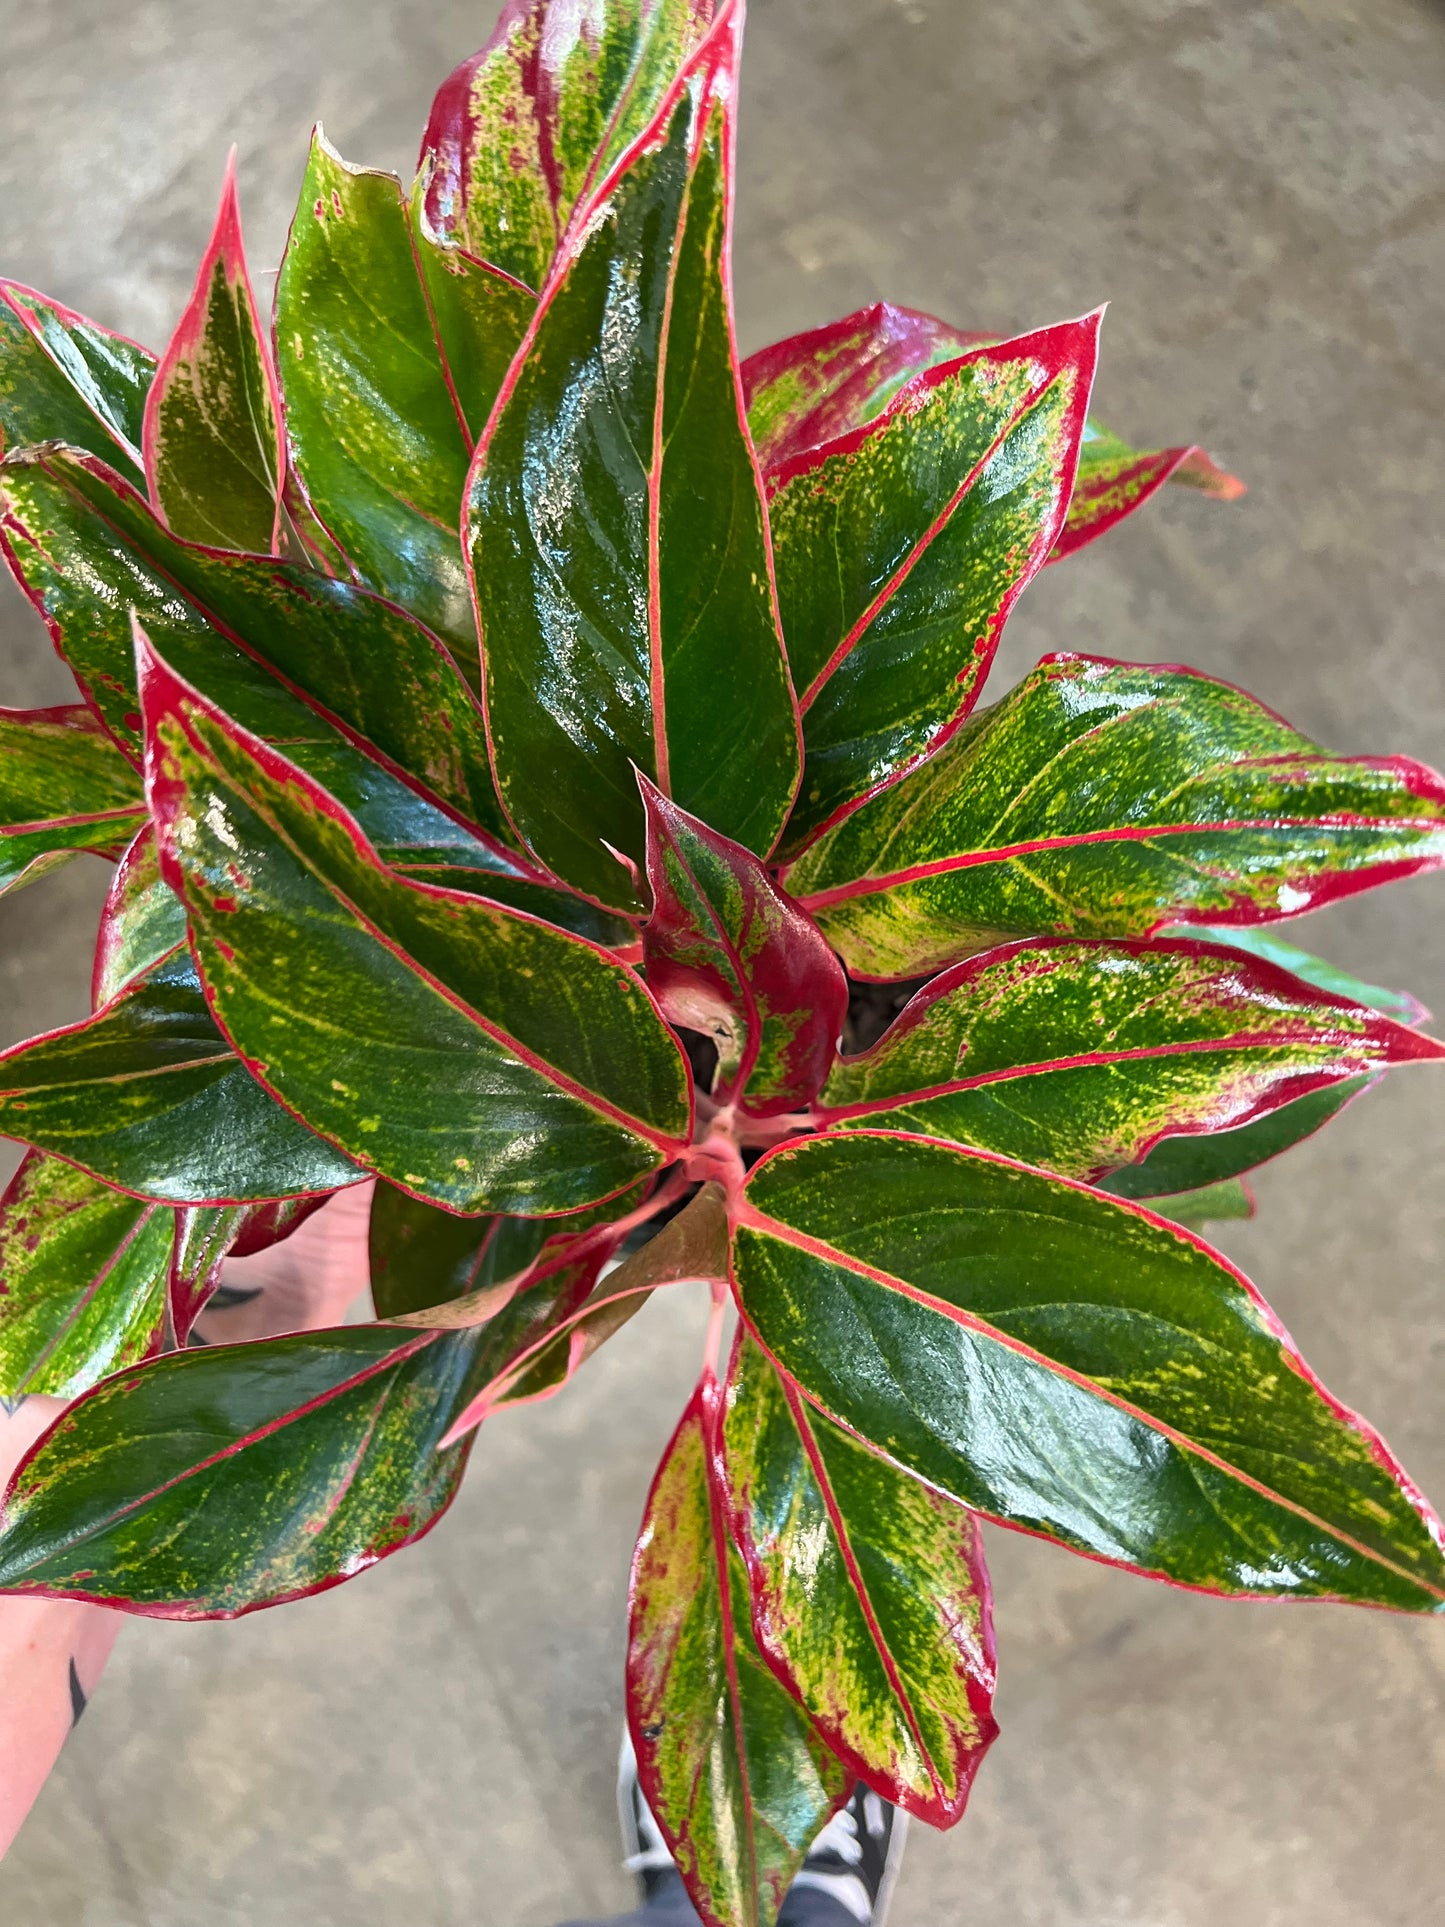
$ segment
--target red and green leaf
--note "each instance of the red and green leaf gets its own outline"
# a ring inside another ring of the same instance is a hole
[[[144,407],[157,362],[150,351],[18,283],[0,279],[0,452],[61,439],[100,456],[140,486],[144,478],[142,451]]]
[[[469,1448],[435,1449],[465,1387],[480,1335],[469,1332],[438,1334],[367,1325],[175,1353],[110,1377],[63,1412],[21,1463],[0,1506],[0,1592],[82,1598],[168,1619],[226,1618],[317,1592],[350,1578],[428,1531],[455,1496]]]
[[[854,975],[882,979],[918,976],[985,947],[1023,935],[1140,936],[1172,923],[1232,925],[1270,922],[1445,862],[1445,779],[1409,758],[1342,758],[1325,752],[1233,686],[1173,667],[1128,665],[1074,655],[1049,656],[1001,703],[975,714],[939,755],[826,833],[787,871],[785,886],[813,914]]]
[[[628,1716],[643,1789],[705,1927],[770,1927],[814,1837],[848,1793],[844,1771],[765,1662],[752,1635],[744,1564],[728,1537],[726,1492],[721,1461],[721,1396],[710,1371],[694,1393],[661,1462],[649,1496],[633,1565],[627,1670]]]
[[[165,877],[184,898],[197,959],[216,1020],[254,1075],[287,1107],[360,1164],[415,1194],[463,1212],[545,1215],[574,1210],[617,1194],[676,1155],[691,1131],[691,1087],[685,1059],[637,976],[595,945],[488,901],[408,881],[386,867],[352,818],[294,766],[222,715],[142,647],[142,700],[148,728],[148,787]]]
[[[165,1326],[168,1280],[174,1252],[175,1213],[156,1203],[123,1195],[61,1160],[30,1150],[0,1201],[0,1394],[13,1398],[37,1393],[70,1400],[112,1372],[145,1359],[160,1350]]]
[[[953,1498],[1003,1522],[1139,1572],[1219,1594],[1333,1598],[1421,1613],[1445,1611],[1445,1546],[1440,1525],[1376,1433],[1319,1386],[1252,1285],[1194,1235],[1087,1187],[973,1150],[890,1134],[839,1134],[787,1144],[758,1162],[736,1207],[732,1273],[739,1306],[753,1333],[814,1406],[857,1439]]]
[[[1001,338],[994,334],[960,331],[924,313],[881,302],[827,326],[785,340],[750,357],[742,367],[750,428],[766,473],[861,427],[880,416],[900,389],[923,372]],[[1199,446],[1135,450],[1090,416],[1084,427],[1077,478],[1066,522],[1048,560],[1055,561],[1096,538],[1147,501],[1166,481],[1188,486],[1222,500],[1235,500],[1245,493],[1244,483],[1219,468]]]
[[[584,216],[615,162],[652,127],[674,85],[715,20],[733,10],[725,0],[627,0],[592,9],[556,0],[509,0],[488,43],[447,77],[434,101],[420,152],[429,220],[436,232],[536,289],[544,286],[563,234]]]
[[[1186,486],[1221,501],[1236,501],[1247,492],[1243,482],[1217,465],[1198,445],[1139,451],[1092,420],[1086,427],[1079,463],[1078,476],[1067,520],[1050,560],[1057,561],[1094,541],[1144,504],[1168,482]]]
[[[0,1132],[51,1153],[138,1197],[188,1204],[239,1203],[329,1191],[359,1181],[361,1174],[350,1160],[301,1124],[257,1083],[210,1015],[191,957],[181,948],[125,988],[91,1017],[0,1052]]]
[[[180,537],[226,549],[271,553],[278,546],[285,461],[280,428],[280,398],[244,255],[233,150],[227,164],[218,217],[190,299],[155,374],[146,401],[142,437],[149,498],[169,528]]]
[[[670,1021],[713,1037],[720,1058],[714,1096],[759,1117],[803,1108],[816,1096],[828,1074],[847,1010],[848,990],[845,974],[814,923],[774,884],[763,864],[742,846],[714,832],[664,797],[645,777],[639,777],[647,819],[646,872],[652,898],[651,914],[643,929],[643,960],[649,988]]]
[[[918,375],[871,423],[771,470],[767,481],[781,620],[803,720],[805,764],[802,788],[785,838],[785,852],[797,851],[820,827],[893,780],[944,740],[975,702],[1013,603],[1052,550],[1068,510],[1096,357],[1099,314],[974,352]]]
[[[742,418],[731,327],[728,263],[736,38],[730,14],[566,250],[478,449],[470,486],[467,538],[483,644],[488,721],[496,778],[509,818],[545,865],[600,902],[625,910],[636,906],[632,880],[613,852],[641,861],[645,827],[633,769],[640,769],[683,808],[762,856],[772,848],[790,806],[798,775],[798,724],[774,608],[764,502]]]
[[[32,880],[83,850],[114,857],[133,839],[146,819],[137,775],[84,704],[38,710],[0,710],[0,895]]]
[[[389,173],[349,166],[317,129],[277,286],[275,338],[291,457],[308,506],[361,581],[401,604],[453,647],[470,674],[475,672],[476,637],[459,542],[461,508],[475,425],[483,420],[535,303],[532,295],[478,262],[441,259],[432,241],[415,230],[401,183]],[[438,278],[463,270],[437,301]]]
[[[477,868],[510,879],[533,879],[538,873],[496,841],[503,824],[493,791],[481,713],[445,648],[395,606],[295,564],[231,554],[177,541],[130,488],[91,457],[45,449],[0,465],[0,534],[15,570],[85,692],[114,737],[138,762],[141,743],[130,614],[164,643],[179,667],[244,726],[279,744],[361,815],[377,841],[400,856]]]
[[[990,1707],[996,1674],[989,1589],[978,1521],[967,1509],[871,1452],[807,1403],[742,1329],[738,1336],[726,1393],[725,1454],[730,1506],[752,1583],[754,1628],[761,1647],[838,1758],[877,1792],[937,1827],[960,1819],[976,1772],[997,1731]]]
[[[1162,1208],[1174,1215],[1180,1200],[1175,1194],[1217,1190],[1314,1133],[1379,1078],[1361,1075],[1323,1087],[1267,1113],[1251,1123],[1202,1136],[1163,1138],[1143,1159],[1096,1181],[1105,1189],[1117,1195],[1139,1199],[1167,1198]],[[1428,1021],[1428,1012],[1408,993],[1373,986],[1281,940],[1272,927],[1251,929],[1178,926],[1162,934],[1223,942],[1283,969],[1330,995],[1354,1001],[1414,1029]],[[1233,1211],[1231,1215],[1252,1215],[1252,1199],[1249,1211]]]
[[[895,1128],[987,1149],[1069,1176],[1093,1179],[1144,1158],[1161,1138],[1232,1131],[1312,1093],[1400,1064],[1445,1059],[1445,1046],[1358,1003],[1314,988],[1276,966],[1235,950],[1187,939],[1152,942],[1016,944],[981,954],[937,977],[917,994],[872,1050],[837,1064],[816,1109],[819,1122],[846,1128]]]

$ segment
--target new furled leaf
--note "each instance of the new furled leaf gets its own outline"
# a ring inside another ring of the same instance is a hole
[[[645,839],[634,769],[640,769],[682,807],[761,856],[771,851],[791,803],[798,776],[798,725],[773,602],[765,509],[742,417],[731,332],[728,253],[735,34],[730,24],[712,34],[656,127],[638,147],[565,253],[478,449],[470,482],[467,539],[483,645],[488,723],[498,787],[510,819],[542,862],[577,888],[615,909],[635,907],[633,882],[613,852],[640,862]]]
[[[736,1101],[751,1115],[767,1116],[805,1107],[827,1077],[847,1009],[848,987],[843,971],[816,926],[774,883],[756,856],[685,813],[639,775],[647,821],[646,871],[653,907],[643,930],[643,959],[649,987],[670,1022],[710,1035],[718,1049],[718,1073],[712,1094],[722,1105]]]
[[[941,744],[977,699],[1009,611],[1054,546],[1068,510],[1096,357],[1100,314],[974,352],[918,375],[869,425],[798,456],[769,473],[768,490],[780,612],[803,722],[805,765],[802,787],[783,845],[788,854]]]
[[[973,716],[943,752],[820,838],[786,873],[786,887],[814,916],[855,975],[883,979],[920,975],[1015,935],[1136,936],[1172,923],[1250,924],[1288,916],[1445,862],[1445,778],[1407,758],[1332,757],[1233,686],[1173,666],[1141,666],[1076,655],[1048,656],[1008,697]]]
[[[1445,1059],[1445,1046],[1350,1000],[1315,989],[1278,967],[1225,946],[1178,939],[1159,942],[1016,944],[982,954],[938,976],[913,998],[885,1036],[868,1053],[838,1063],[815,1109],[819,1122],[848,1128],[896,1128],[984,1148],[1070,1176],[1095,1179],[1121,1165],[1136,1165],[1160,1139],[1233,1131],[1294,1101],[1397,1064]]]
[[[205,702],[141,644],[141,686],[148,733],[148,789],[159,836],[163,874],[185,900],[195,951],[214,1015],[249,1068],[278,1099],[357,1162],[407,1190],[461,1211],[542,1215],[573,1210],[619,1193],[676,1154],[690,1133],[691,1091],[686,1061],[637,977],[596,946],[491,902],[409,882],[387,868],[351,818],[306,776]]]
[[[1081,1552],[1212,1593],[1336,1598],[1429,1614],[1445,1609],[1445,1553],[1440,1526],[1376,1433],[1321,1389],[1254,1288],[1207,1244],[1128,1203],[988,1154],[907,1136],[845,1134],[784,1145],[756,1165],[735,1211],[733,1275],[740,1310],[761,1343],[815,1405],[857,1439],[973,1508]]]
[[[188,303],[157,370],[146,399],[143,434],[146,479],[151,502],[177,536],[223,548],[269,553],[278,547],[285,462],[280,423],[280,398],[244,255],[233,151],[228,159],[217,220]]]
[[[938,1827],[961,1818],[976,1771],[998,1730],[990,1709],[995,1673],[989,1590],[978,1522],[968,1510],[874,1454],[804,1401],[744,1330],[739,1331],[726,1391],[725,1460],[730,1509],[751,1580],[755,1632],[763,1649],[839,1759],[880,1794]]]
[[[642,1786],[706,1927],[770,1927],[813,1838],[847,1794],[845,1773],[764,1661],[753,1637],[742,1560],[728,1536],[721,1462],[721,1395],[709,1371],[690,1400],[653,1481],[633,1562],[627,1672],[628,1718]]]

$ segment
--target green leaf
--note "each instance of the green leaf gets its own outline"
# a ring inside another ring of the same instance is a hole
[[[920,975],[1014,935],[1140,936],[1169,923],[1256,923],[1288,916],[1445,862],[1445,779],[1407,758],[1341,758],[1324,752],[1240,690],[1188,671],[1061,654],[1047,658],[1001,703],[975,714],[940,754],[820,838],[789,870],[785,885],[815,916],[855,976],[886,979]]]
[[[415,1333],[372,1324],[173,1354],[108,1379],[63,1413],[21,1464],[0,1507],[0,1591],[84,1598],[171,1619],[229,1617],[325,1589],[361,1571],[429,1530],[455,1495],[469,1446],[436,1451],[480,1341],[476,1333]]]
[[[454,663],[435,640],[391,605],[293,564],[225,554],[178,542],[109,470],[72,450],[45,449],[0,464],[0,529],[17,572],[109,731],[138,759],[141,743],[130,611],[166,649],[179,668],[244,727],[277,744],[341,799],[394,860],[477,870],[491,889],[516,878],[530,908],[566,899],[534,896],[537,871],[498,842],[503,823],[492,786],[482,718]]]
[[[1068,520],[1050,559],[1055,562],[1089,544],[1145,504],[1167,481],[1187,486],[1221,501],[1237,501],[1247,492],[1243,481],[1218,467],[1199,445],[1152,450],[1138,450],[1091,419],[1086,427]]]
[[[389,1319],[416,1314],[520,1278],[540,1260],[548,1243],[556,1239],[558,1252],[578,1235],[621,1216],[640,1201],[642,1188],[589,1210],[559,1218],[461,1217],[381,1182],[375,1191],[370,1218],[369,1250],[373,1298],[378,1316]]]
[[[1098,1179],[1098,1186],[1114,1195],[1147,1201],[1224,1182],[1283,1153],[1322,1127],[1376,1079],[1361,1076],[1314,1092],[1239,1128],[1198,1137],[1163,1138],[1142,1160]]]
[[[269,553],[277,547],[285,460],[275,379],[244,256],[233,151],[228,159],[218,218],[190,299],[159,366],[147,397],[143,441],[147,482],[152,503],[175,535],[221,548]]]
[[[466,271],[438,311],[428,289],[450,270],[429,241],[415,234],[403,190],[395,175],[348,165],[317,129],[277,286],[275,337],[292,458],[310,507],[364,582],[400,604],[454,647],[470,672],[476,663],[476,634],[461,555],[459,529],[472,437],[467,418],[482,420],[530,315],[534,297],[477,262],[452,263]],[[445,338],[462,353],[455,370],[442,347]],[[457,383],[458,371],[469,380],[465,401]]]
[[[867,427],[811,450],[769,474],[768,491],[780,613],[803,720],[805,764],[802,788],[785,838],[785,853],[797,850],[823,825],[924,757],[974,705],[1012,605],[1053,548],[1068,509],[1095,363],[1100,314],[977,351],[920,375]]]
[[[730,33],[713,41],[660,131],[637,151],[561,262],[473,465],[467,538],[484,644],[487,710],[497,782],[509,817],[546,866],[607,906],[635,908],[633,884],[611,851],[642,860],[645,827],[633,769],[640,769],[683,808],[761,856],[771,850],[790,805],[798,774],[797,721],[772,600],[765,509],[743,423],[732,347],[726,258],[731,149],[728,97],[736,51]]]
[[[661,1461],[647,1503],[633,1564],[627,1678],[629,1719],[643,1791],[675,1857],[690,1897],[708,1927],[770,1927],[813,1838],[848,1794],[844,1772],[764,1661],[752,1635],[743,1563],[727,1537],[725,1494],[719,1478],[720,1396],[710,1372],[697,1388]]]
[[[182,948],[148,971],[90,1018],[0,1052],[0,1132],[65,1158],[103,1180],[138,1196],[183,1203],[232,1203],[327,1191],[358,1181],[357,1167],[278,1105],[249,1072],[211,1018],[192,961]]]
[[[998,1729],[990,1711],[995,1667],[988,1582],[978,1523],[969,1511],[869,1451],[807,1404],[744,1331],[740,1331],[726,1392],[725,1455],[730,1507],[752,1582],[755,1635],[836,1756],[882,1795],[938,1827],[960,1819],[976,1772]]]
[[[0,1201],[0,1395],[14,1398],[36,1393],[70,1400],[109,1374],[158,1352],[162,1343],[175,1227],[174,1214],[159,1204],[123,1195],[59,1159],[29,1151]]]
[[[1153,1206],[1160,1214],[1191,1229],[1197,1229],[1211,1222],[1249,1219],[1255,1214],[1255,1201],[1247,1186],[1236,1176],[1172,1196]]]
[[[502,272],[441,237],[432,229],[424,203],[425,178],[419,176],[412,191],[409,213],[417,259],[444,363],[461,409],[470,447],[483,431],[510,364],[536,307],[536,294]],[[479,675],[473,634],[473,649],[465,664],[469,677]],[[357,314],[358,328],[368,325],[364,313]]]
[[[983,1154],[920,1139],[861,1134],[814,1138],[780,1148],[754,1167],[735,1215],[733,1274],[740,1310],[771,1356],[834,1423],[955,1499],[1008,1523],[1146,1574],[1225,1595],[1325,1597],[1428,1613],[1445,1607],[1445,1557],[1440,1526],[1377,1435],[1318,1385],[1253,1287],[1210,1247],[1094,1190]]]
[[[732,10],[709,0],[611,0],[602,8],[581,8],[548,0],[509,0],[487,45],[449,75],[436,96],[423,142],[422,163],[428,213],[437,232],[537,289],[542,287],[569,221],[581,217],[608,170],[655,121],[668,93],[717,16]]]
[[[1017,944],[977,956],[928,983],[871,1051],[837,1063],[817,1106],[818,1121],[848,1128],[896,1128],[987,1149],[1069,1176],[1093,1179],[1143,1158],[1162,1137],[1232,1131],[1316,1091],[1395,1065],[1445,1059],[1445,1046],[1358,1004],[1314,988],[1260,958],[1190,938],[1154,942]]]
[[[1367,1006],[1402,1024],[1415,1028],[1429,1022],[1429,1013],[1411,993],[1383,987],[1360,980],[1348,972],[1283,940],[1274,927],[1242,928],[1234,926],[1183,925],[1163,928],[1158,935],[1224,944],[1273,964],[1323,991]]]
[[[84,704],[29,711],[0,709],[0,895],[32,880],[82,850],[113,857],[131,841],[146,819],[138,777]]]
[[[880,302],[830,325],[784,340],[749,357],[742,369],[751,432],[766,472],[876,420],[905,386],[922,374],[975,348],[997,345],[997,335],[956,329],[925,313]],[[1078,473],[1065,526],[1048,560],[1055,561],[1090,542],[1147,501],[1168,480],[1226,500],[1245,494],[1244,484],[1222,470],[1198,446],[1135,450],[1091,416],[1084,426]]]
[[[184,906],[161,877],[153,827],[148,821],[120,858],[102,912],[92,979],[92,1006],[96,1009],[111,1002],[128,985],[183,944],[187,934]]]
[[[85,448],[120,469],[134,484],[143,484],[142,427],[145,399],[157,364],[148,350],[15,282],[0,280],[0,451],[59,438]]]
[[[1145,1200],[1167,1194],[1172,1216],[1177,1193],[1220,1189],[1236,1176],[1276,1156],[1319,1129],[1377,1079],[1361,1076],[1315,1091],[1241,1127],[1199,1138],[1165,1138],[1141,1160],[1097,1181],[1101,1188],[1121,1196]],[[1414,1028],[1428,1021],[1428,1014],[1410,994],[1373,986],[1279,939],[1273,930],[1177,926],[1161,933],[1223,942],[1280,967],[1332,995],[1348,998]]]
[[[691,1131],[691,1090],[685,1058],[634,973],[589,943],[487,901],[412,884],[385,867],[352,818],[302,773],[211,707],[142,646],[142,695],[150,739],[151,796],[165,875],[186,901],[194,948],[216,1018],[251,1069],[281,1102],[360,1163],[407,1190],[463,1212],[548,1215],[603,1201],[676,1156]]]

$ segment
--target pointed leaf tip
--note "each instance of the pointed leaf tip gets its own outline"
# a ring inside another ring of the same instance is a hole
[[[234,145],[227,159],[217,217],[188,302],[157,370],[146,401],[143,434],[145,472],[152,505],[177,536],[227,549],[273,554],[278,545],[285,466],[280,399],[267,336],[258,311],[243,248]]]

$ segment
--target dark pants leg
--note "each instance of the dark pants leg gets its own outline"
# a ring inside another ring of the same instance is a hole
[[[650,1904],[629,1914],[603,1921],[565,1923],[563,1927],[700,1927],[699,1918],[688,1901],[679,1876],[672,1874]],[[804,1888],[790,1893],[780,1913],[778,1927],[859,1927],[853,1915],[828,1894]]]

